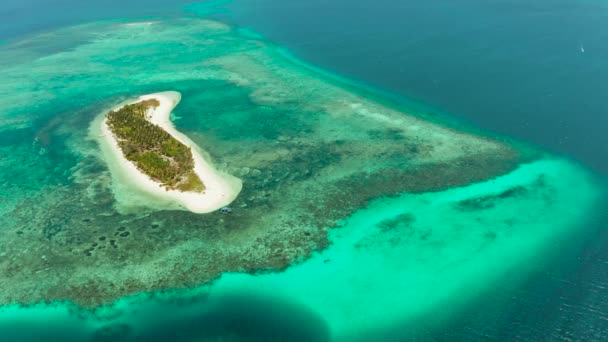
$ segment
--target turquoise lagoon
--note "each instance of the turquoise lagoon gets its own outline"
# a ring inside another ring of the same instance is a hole
[[[140,22],[106,21],[65,28],[30,37],[1,46],[0,107],[0,214],[4,226],[0,244],[1,289],[0,330],[7,340],[117,341],[218,340],[359,340],[431,338],[484,300],[502,306],[527,280],[560,260],[574,258],[594,231],[604,204],[604,183],[578,163],[504,137],[494,140],[463,124],[446,126],[451,120],[411,111],[327,73],[321,73],[252,32],[213,21],[190,19],[159,20]],[[184,100],[173,114],[174,124],[202,147],[218,168],[244,179],[244,191],[234,204],[235,215],[196,215],[182,211],[159,211],[120,192],[100,155],[95,129],[90,124],[110,106],[137,95],[164,90],[180,90]]]

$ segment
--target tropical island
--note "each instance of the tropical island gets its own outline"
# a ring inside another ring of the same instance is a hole
[[[204,159],[194,143],[174,128],[169,118],[171,112],[181,99],[181,95],[176,92],[163,92],[143,96],[136,100],[121,106],[108,112],[102,122],[102,135],[109,150],[106,157],[117,162],[113,175],[118,173],[124,175],[115,181],[129,182],[131,187],[157,197],[168,199],[191,211],[199,213],[210,212],[228,204],[235,199],[241,187],[240,180],[216,170]]]
[[[155,181],[159,182],[168,189],[187,191],[202,192],[205,188],[201,180],[194,171],[194,162],[191,149],[173,137],[161,128],[146,119],[147,112],[161,105],[157,99],[152,98],[135,103],[126,105],[108,114],[107,124],[118,140],[118,144],[126,158],[135,164],[139,170],[151,177]]]

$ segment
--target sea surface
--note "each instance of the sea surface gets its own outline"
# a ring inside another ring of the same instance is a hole
[[[366,82],[387,91],[418,100],[495,132],[523,138],[562,153],[572,155],[604,175],[608,175],[608,144],[604,133],[608,123],[605,100],[608,96],[608,88],[605,84],[608,74],[604,61],[608,55],[607,4],[601,1],[585,0],[530,1],[520,0],[468,0],[453,2],[434,0],[423,2],[386,0],[374,1],[284,1],[262,0],[258,1],[235,1],[226,5],[235,21],[252,28],[274,41],[289,48],[307,61]]]
[[[278,48],[265,65],[277,73],[307,75],[306,87],[326,78],[401,106],[426,119],[511,143],[513,138],[539,145],[557,157],[530,163],[493,180],[443,191],[378,197],[343,220],[328,233],[329,246],[283,270],[253,275],[240,272],[227,273],[210,286],[187,286],[183,289],[134,294],[93,312],[67,302],[0,306],[0,340],[13,341],[135,341],[408,340],[476,341],[481,340],[608,340],[608,245],[605,182],[608,171],[608,104],[608,66],[608,6],[598,1],[424,1],[247,1],[219,2],[169,1],[7,1],[0,4],[0,69],[5,71],[0,78],[0,101],[5,111],[0,113],[0,216],[4,223],[0,234],[18,230],[28,217],[34,223],[45,221],[47,236],[61,236],[73,222],[68,218],[47,217],[29,208],[62,211],[72,205],[93,211],[65,213],[73,216],[112,212],[114,200],[108,193],[111,180],[95,157],[95,144],[83,142],[91,121],[100,110],[130,96],[161,90],[179,90],[185,98],[174,114],[176,126],[202,145],[217,147],[214,157],[230,167],[243,158],[236,146],[256,146],[258,154],[275,140],[313,129],[301,112],[274,110],[272,100],[281,91],[274,88],[247,101],[244,90],[214,79],[243,65],[240,60],[220,60],[222,55],[259,42]],[[484,213],[458,211],[450,204],[473,198],[488,200]],[[176,51],[184,46],[196,47],[187,58],[171,56],[172,64],[155,65],[159,51]],[[218,20],[239,29],[224,40],[221,25],[189,21],[201,18]],[[225,46],[198,49],[206,34],[218,35]],[[503,194],[523,184],[535,195],[507,198]],[[198,64],[200,60],[218,58],[210,74]],[[138,25],[116,28],[118,24],[159,21],[157,28]],[[339,133],[359,139],[356,122]],[[224,114],[213,119],[200,107],[211,106]],[[10,247],[0,238],[0,257],[5,258]],[[269,102],[251,112],[252,100]],[[125,73],[119,77],[112,74],[111,64]],[[269,77],[260,68],[254,77]],[[341,130],[333,121],[328,128]]]

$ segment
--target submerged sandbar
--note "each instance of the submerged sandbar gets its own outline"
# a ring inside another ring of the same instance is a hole
[[[192,170],[187,171],[186,177],[194,180],[190,181],[185,180],[173,186],[156,179],[144,171],[125,155],[125,146],[121,147],[120,140],[110,127],[107,115],[101,122],[102,143],[105,157],[113,167],[111,171],[116,181],[125,182],[136,190],[154,197],[166,199],[173,201],[186,209],[196,213],[207,213],[218,209],[232,202],[238,194],[242,186],[240,180],[227,174],[218,171],[202,157],[200,150],[195,143],[176,130],[170,120],[170,113],[181,100],[181,93],[170,91],[141,96],[138,100],[111,111],[109,115],[127,106],[150,102],[154,104],[148,107],[145,116],[148,121],[170,135],[175,140],[190,149],[191,157],[187,162]],[[161,156],[151,155],[162,162]],[[165,167],[169,169],[170,165]]]

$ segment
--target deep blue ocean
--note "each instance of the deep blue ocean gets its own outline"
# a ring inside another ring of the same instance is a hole
[[[169,17],[185,15],[200,16],[207,12],[213,17],[257,31],[270,40],[288,48],[303,60],[362,82],[383,92],[397,101],[403,96],[433,107],[501,136],[508,135],[535,143],[555,152],[572,157],[603,176],[608,176],[608,30],[608,3],[590,0],[464,0],[460,1],[366,0],[280,0],[239,0],[211,5],[179,0],[103,0],[87,1],[65,0],[4,0],[0,6],[0,43],[17,40],[27,35],[73,24],[103,19],[131,17]],[[507,303],[487,319],[486,312],[494,310],[492,302],[474,304],[469,313],[431,334],[435,340],[605,340],[608,336],[608,239],[606,223],[602,223],[602,228],[581,254],[567,262],[555,264],[532,278],[516,293],[508,292]]]

